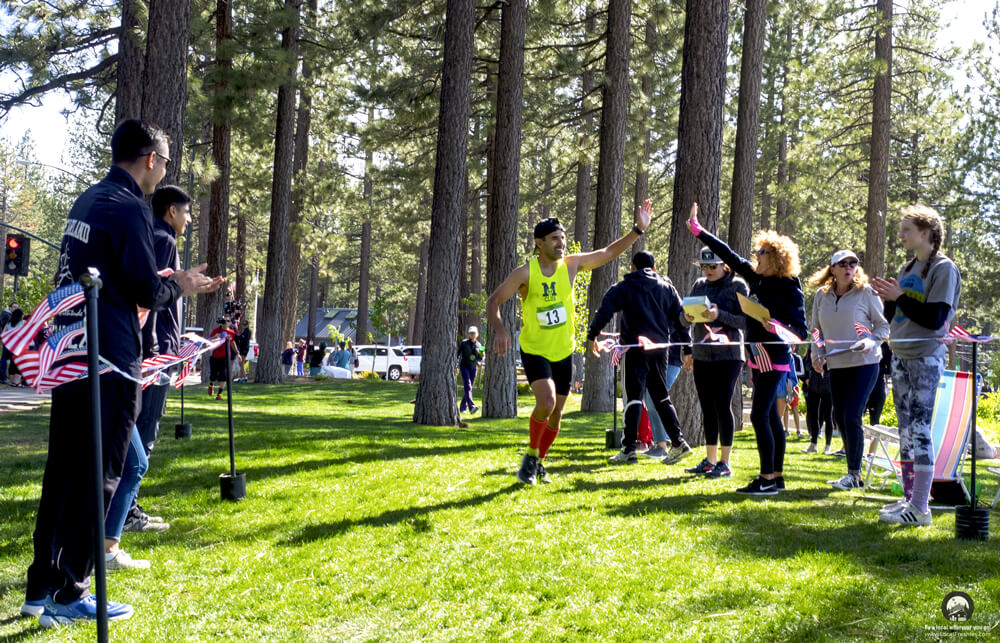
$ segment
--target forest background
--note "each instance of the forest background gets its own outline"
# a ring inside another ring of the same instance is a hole
[[[1000,285],[1000,71],[1000,16],[996,2],[971,3],[987,35],[985,43],[942,43],[944,0],[879,1],[807,0],[798,3],[658,0],[462,2],[434,0],[390,6],[378,2],[222,0],[0,1],[0,119],[60,95],[67,97],[67,121],[45,124],[70,130],[58,171],[42,163],[30,137],[0,139],[3,221],[57,242],[71,202],[84,186],[100,178],[109,163],[107,139],[116,122],[131,115],[160,123],[174,136],[167,180],[187,188],[196,198],[190,257],[231,278],[239,299],[261,302],[251,312],[263,355],[257,381],[277,381],[277,356],[298,319],[318,307],[357,307],[359,338],[394,336],[439,354],[429,369],[451,372],[443,347],[470,323],[482,327],[484,298],[507,272],[530,256],[532,224],[540,218],[557,215],[583,250],[603,245],[628,229],[641,200],[652,198],[656,216],[643,242],[683,293],[694,279],[694,242],[678,232],[692,196],[702,204],[709,226],[744,254],[757,230],[773,228],[794,238],[801,247],[804,278],[825,265],[834,249],[855,248],[869,273],[893,275],[905,256],[895,236],[899,207],[920,201],[938,209],[947,224],[944,252],[957,261],[965,283],[958,322],[972,332],[995,333]],[[489,358],[485,413],[511,417],[513,361]],[[36,242],[19,297],[28,304],[45,294],[56,253]],[[455,424],[454,396],[421,383],[415,420]],[[609,370],[588,360],[584,410],[607,409]],[[627,268],[627,258],[594,275],[580,303],[582,315]],[[207,328],[220,301],[208,296],[195,303],[192,322]],[[449,54],[466,49],[471,65],[448,68]],[[986,350],[984,372],[998,384],[1000,366]],[[457,72],[465,95],[449,92],[448,77]],[[436,212],[455,209],[432,235]],[[710,146],[690,141],[692,130],[708,135]],[[446,129],[466,142],[447,148]],[[517,324],[513,306],[504,311],[505,324]],[[440,181],[448,168],[461,189]],[[446,275],[434,260],[453,266]]]

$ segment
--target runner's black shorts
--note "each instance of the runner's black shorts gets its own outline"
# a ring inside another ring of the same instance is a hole
[[[569,394],[572,375],[572,355],[568,356],[562,360],[553,363],[544,357],[538,355],[527,353],[521,350],[520,354],[525,375],[529,383],[542,379],[552,379],[555,385],[555,394],[564,396]]]
[[[216,358],[216,357],[210,357],[210,381],[219,382],[227,382],[227,361],[225,356]]]

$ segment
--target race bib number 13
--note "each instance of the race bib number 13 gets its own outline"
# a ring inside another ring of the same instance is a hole
[[[542,328],[552,328],[560,326],[566,323],[567,319],[566,310],[562,304],[559,304],[555,307],[537,311],[537,316],[539,324]]]

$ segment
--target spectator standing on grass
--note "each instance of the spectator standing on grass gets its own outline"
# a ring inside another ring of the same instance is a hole
[[[308,348],[305,339],[299,338],[296,350],[296,374],[300,377],[304,376],[305,370],[306,355]]]
[[[834,428],[831,398],[830,394],[829,371],[817,372],[812,365],[812,346],[810,345],[804,361],[807,373],[807,377],[805,393],[807,410],[806,415],[807,428],[810,438],[810,443],[802,452],[807,453],[814,453],[818,451],[818,442],[819,436],[822,430],[825,436],[825,444],[824,455],[832,455],[832,440]]]
[[[468,411],[470,413],[476,413],[480,408],[474,404],[472,391],[478,367],[482,357],[482,347],[478,339],[478,327],[469,325],[467,337],[459,345],[457,355],[461,375],[463,383],[463,397],[460,403],[460,412]]]
[[[762,321],[747,315],[747,337],[753,356],[748,363],[753,370],[754,391],[751,406],[751,422],[754,428],[760,462],[760,473],[753,481],[736,492],[756,496],[774,495],[785,489],[783,468],[786,445],[784,430],[777,406],[777,398],[785,394],[785,375],[793,369],[790,348],[779,334],[789,332],[801,339],[807,334],[803,295],[798,277],[800,270],[798,247],[791,239],[774,231],[761,231],[754,240],[755,264],[738,255],[717,237],[701,228],[697,218],[698,206],[693,203],[687,224],[690,231],[735,271],[747,281],[750,295],[757,298],[759,304],[768,310],[770,318]]]
[[[293,347],[293,343],[291,341],[287,342],[286,347],[281,356],[281,362],[283,366],[283,375],[290,375],[295,359],[295,351]]]
[[[320,344],[312,349],[309,354],[309,376],[314,377],[320,375],[323,361],[326,355],[326,346],[325,342],[320,342]]]
[[[680,321],[684,313],[679,295],[670,280],[656,273],[653,254],[641,250],[633,255],[630,271],[623,280],[607,291],[588,328],[587,338],[591,352],[599,358],[595,339],[615,313],[621,312],[621,344],[637,345],[641,336],[655,343],[690,343],[689,333]],[[621,357],[621,368],[624,374],[625,424],[621,451],[609,459],[614,464],[633,464],[637,462],[636,443],[644,396],[648,389],[656,411],[671,441],[671,448],[661,460],[665,464],[674,464],[691,453],[692,449],[680,433],[680,422],[669,396],[667,381],[668,348],[650,349],[634,345]]]
[[[812,324],[818,331],[821,341],[814,342],[812,355],[813,367],[817,372],[830,371],[830,386],[833,415],[846,447],[847,473],[837,480],[828,481],[836,490],[849,490],[863,487],[861,464],[864,441],[862,424],[864,410],[877,378],[881,356],[879,344],[889,337],[889,326],[883,314],[883,304],[873,290],[856,254],[850,250],[839,250],[833,254],[829,265],[812,276],[809,283],[818,288],[813,301]]]
[[[351,353],[346,347],[348,342],[341,340],[339,343],[339,349],[333,354],[333,366],[348,370],[352,370],[351,359]]]
[[[919,204],[902,208],[899,229],[899,238],[904,249],[914,256],[901,268],[897,279],[873,279],[872,288],[885,302],[885,316],[890,320],[890,346],[893,352],[892,363],[893,392],[900,436],[900,457],[905,499],[887,506],[880,512],[879,521],[907,525],[929,525],[932,521],[928,505],[934,467],[934,450],[931,435],[931,422],[936,391],[944,369],[946,350],[940,339],[946,336],[958,304],[961,291],[961,277],[955,264],[940,252],[944,232],[941,218],[934,209]]]
[[[239,377],[236,381],[243,382],[247,382],[248,378],[248,355],[250,350],[251,338],[251,331],[249,327],[249,322],[245,316],[241,316],[238,326],[236,330],[235,342],[240,360],[240,372]]]
[[[212,351],[210,359],[210,372],[208,388],[209,397],[216,393],[215,400],[223,400],[222,391],[225,384],[227,396],[231,393],[228,388],[228,369],[232,366],[227,360],[226,347],[228,341],[230,356],[236,354],[236,347],[234,341],[235,332],[226,316],[217,320],[217,327],[211,331],[210,338],[225,335],[225,341]],[[219,383],[216,390],[215,383]]]
[[[680,320],[682,324],[693,327],[693,345],[684,349],[686,366],[693,371],[694,382],[703,416],[703,423],[706,446],[706,456],[699,464],[685,471],[713,479],[732,476],[729,460],[734,437],[736,422],[732,412],[732,399],[737,389],[744,364],[742,341],[746,327],[746,319],[740,308],[738,294],[748,295],[748,284],[738,276],[709,248],[701,248],[697,262],[704,276],[693,284],[689,296],[707,298],[712,305],[704,314],[708,322],[696,322],[692,315],[685,313]]]
[[[0,383],[7,383],[7,366],[10,355],[5,346],[0,348]],[[9,322],[13,311],[18,309],[19,305],[15,301],[11,301],[8,307],[0,311],[0,330],[3,330]]]
[[[11,359],[8,366],[7,374],[7,381],[11,386],[18,387],[22,385],[22,376],[16,363]],[[4,332],[19,327],[24,321],[24,312],[20,309],[16,309],[12,313],[7,323],[3,328]]]

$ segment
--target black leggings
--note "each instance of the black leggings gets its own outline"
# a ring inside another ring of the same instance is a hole
[[[732,447],[735,425],[731,403],[743,365],[742,360],[729,360],[715,361],[693,360],[693,376],[704,421],[704,433],[707,446],[720,444],[724,447]]]
[[[755,370],[753,374],[754,388],[750,417],[755,433],[760,462],[760,474],[767,475],[782,471],[786,445],[783,425],[777,409],[777,399],[786,394],[785,383],[786,373],[782,371],[759,372]]]
[[[680,424],[675,408],[671,402],[666,384],[666,373],[668,358],[666,350],[646,351],[640,348],[630,348],[622,358],[622,367],[624,371],[626,406],[624,412],[625,423],[623,441],[623,450],[630,451],[635,449],[643,401],[647,390],[673,446],[679,446],[683,440],[680,430]]]
[[[831,443],[833,428],[832,403],[829,391],[821,392],[814,392],[810,390],[806,395],[807,413],[807,425],[812,444],[818,442],[821,425],[825,424],[825,442],[828,447]]]

